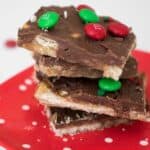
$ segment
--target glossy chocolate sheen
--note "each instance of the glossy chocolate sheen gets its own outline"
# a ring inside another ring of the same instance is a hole
[[[50,39],[55,40],[58,44],[58,48],[56,51],[56,57],[60,58],[68,62],[73,63],[77,63],[82,65],[89,66],[95,69],[99,70],[103,70],[104,65],[108,65],[117,66],[122,69],[125,63],[126,62],[131,50],[135,48],[135,35],[131,32],[130,31],[129,35],[124,38],[120,38],[112,36],[111,34],[107,33],[107,36],[103,41],[99,40],[100,41],[93,40],[87,37],[84,32],[84,24],[80,18],[78,14],[78,12],[75,7],[69,6],[71,7],[61,7],[52,6],[48,7],[41,7],[36,14],[37,18],[45,12],[50,11],[54,11],[60,14],[60,19],[58,23],[54,28],[47,31],[41,30],[37,25],[37,21],[35,22],[28,21],[26,24],[26,28],[24,27],[19,30],[18,37],[18,45],[24,47],[25,44],[30,44],[34,40],[37,35],[41,35]],[[100,17],[100,24],[107,28],[108,24],[108,21],[104,21],[103,17]],[[67,13],[67,18],[64,17],[64,11],[68,12]],[[29,49],[33,50],[31,47]]]

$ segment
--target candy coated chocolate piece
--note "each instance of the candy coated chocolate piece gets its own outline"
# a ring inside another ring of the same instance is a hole
[[[107,91],[101,90],[103,89],[98,89],[98,93],[97,91],[98,96],[104,96],[106,92]]]
[[[79,15],[82,20],[86,23],[98,23],[100,20],[99,16],[97,16],[95,12],[89,9],[85,8],[86,9],[82,9],[79,11]]]
[[[47,12],[41,15],[38,20],[38,27],[42,29],[48,29],[52,28],[56,25],[59,20],[59,14],[53,11],[47,11]]]
[[[85,34],[89,37],[95,40],[103,40],[106,36],[106,31],[104,27],[102,25],[94,23],[88,23],[90,24],[86,24],[84,28]]]
[[[110,19],[110,17],[108,16],[104,16],[103,18],[105,22],[108,22]]]
[[[125,25],[121,23],[117,22],[112,22],[110,23],[109,23],[108,27],[108,31],[114,35],[115,36],[122,37],[126,37],[129,33],[129,28]]]
[[[120,81],[116,81],[110,78],[101,78],[100,80],[99,78],[98,84],[99,88],[105,91],[110,92],[114,92],[120,89],[122,85]]]
[[[8,48],[15,48],[17,45],[16,41],[12,39],[11,39],[9,41],[8,39],[5,43],[5,46]]]
[[[94,9],[89,6],[85,4],[81,4],[77,6],[77,10],[80,11],[80,10],[85,8],[90,9],[94,11]]]
[[[115,20],[111,17],[109,16],[103,16],[104,23],[105,22],[111,22]]]

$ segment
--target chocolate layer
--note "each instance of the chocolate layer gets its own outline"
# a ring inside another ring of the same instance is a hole
[[[102,77],[103,73],[104,72],[94,69],[93,69],[89,67],[80,65],[81,64],[74,64],[66,62],[64,60],[53,58],[53,57],[36,54],[35,53],[34,58],[36,61],[36,65],[37,63],[36,69],[50,77],[71,77],[69,78],[75,77],[73,78],[78,77],[95,78],[97,78]],[[129,57],[129,58],[123,70],[123,72],[121,78],[129,78],[137,76],[137,64],[136,60],[132,57]]]
[[[91,68],[103,71],[105,76],[109,76],[117,80],[121,74],[121,71],[125,64],[129,55],[130,51],[135,48],[135,36],[131,31],[128,36],[124,38],[119,38],[115,37],[108,33],[106,39],[102,41],[95,41],[87,37],[84,32],[83,27],[84,29],[84,24],[79,17],[78,12],[75,7],[61,7],[51,6],[49,7],[41,7],[35,15],[37,18],[45,12],[50,11],[54,11],[60,14],[60,19],[57,25],[52,29],[47,31],[39,29],[37,25],[37,21],[33,22],[34,21],[29,21],[19,30],[18,37],[18,45],[39,53],[41,54],[59,58],[64,60],[67,62],[78,64],[91,67]],[[103,17],[100,17],[100,24],[107,28],[109,21],[104,21]],[[111,73],[112,68],[107,68],[112,66],[115,73]],[[67,19],[64,15],[64,11],[67,12]]]
[[[149,121],[150,116],[147,116],[146,107],[144,87],[144,81],[142,76],[130,79],[124,79],[120,80],[122,83],[122,87],[119,91],[110,93],[106,93],[106,95],[104,96],[97,96],[98,86],[97,88],[98,80],[98,79],[75,78],[48,78],[40,73],[38,73],[37,76],[39,80],[44,81],[39,84],[39,88],[37,89],[36,96],[39,100],[40,102],[45,104],[48,105],[59,107],[65,107],[73,109],[86,111],[89,112],[101,114],[105,114],[107,115],[130,119],[137,120]]]
[[[96,130],[101,130],[105,128],[108,128],[120,125],[121,124],[128,124],[132,122],[127,119],[117,118],[110,117],[105,115],[100,115],[88,113],[81,111],[73,110],[65,108],[47,107],[46,111],[47,113],[47,117],[49,118],[50,122],[50,126],[54,132],[56,136],[62,136],[67,134],[71,135],[83,132],[95,131]]]
[[[108,126],[108,128],[110,124],[113,125],[115,125],[115,123],[120,121],[121,119],[125,123],[129,122],[129,120],[125,119],[111,117],[106,115],[101,115],[90,113],[89,113],[82,111],[77,110],[73,110],[66,108],[59,108],[55,107],[51,107],[49,108],[51,115],[50,120],[52,121],[55,126],[55,128],[63,128],[68,126],[73,125],[77,127],[83,125],[81,124],[89,123],[89,124],[96,121],[101,123],[102,124],[103,124],[107,122]],[[109,125],[108,122],[110,122],[110,123]]]

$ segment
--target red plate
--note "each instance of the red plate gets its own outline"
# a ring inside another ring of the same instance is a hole
[[[73,136],[67,136],[62,138],[54,136],[54,133],[48,129],[48,122],[43,112],[43,108],[34,98],[34,93],[36,86],[32,79],[33,68],[32,67],[19,74],[3,84],[0,88],[0,150],[16,150],[28,149],[37,150],[69,150],[69,148],[73,150],[124,150],[150,150],[150,124],[142,122],[136,122],[132,125],[123,125],[101,131],[90,132]],[[146,73],[149,78],[150,76],[150,67],[149,63],[150,58],[150,54],[135,51],[133,54],[137,59],[139,63],[139,70]],[[150,97],[150,80],[148,80],[148,85],[147,96]]]

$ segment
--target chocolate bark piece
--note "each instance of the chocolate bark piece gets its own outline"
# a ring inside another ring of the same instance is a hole
[[[55,11],[60,15],[60,19],[57,25],[53,29],[47,30],[41,30],[37,25],[37,21],[34,22],[29,20],[19,31],[18,36],[18,45],[20,46],[41,54],[42,55],[47,55],[53,57],[62,59],[66,61],[66,62],[78,64],[90,67],[99,70],[103,71],[103,76],[110,77],[117,80],[120,76],[122,72],[124,66],[127,60],[131,50],[135,48],[135,35],[131,32],[125,38],[121,38],[115,37],[108,33],[106,38],[103,41],[99,40],[100,41],[93,40],[87,37],[84,32],[84,24],[80,18],[77,11],[75,7],[61,7],[51,6],[49,7],[41,7],[34,15],[38,18],[44,13],[48,11]],[[105,20],[102,16],[99,24],[100,24],[107,28],[109,22],[103,21]],[[64,16],[64,12],[67,12],[67,16],[68,17]]]
[[[94,78],[98,78],[102,77],[103,72],[86,66],[83,66],[79,64],[75,64],[66,62],[63,60],[55,58],[48,56],[36,54],[34,54],[34,58],[36,62],[35,68],[37,72],[38,71],[39,71],[45,74],[49,77],[68,77],[73,78],[79,77]],[[123,70],[123,72],[121,76],[121,78],[129,78],[134,77],[138,75],[137,70],[137,64],[136,60],[132,57],[129,57],[129,58]]]
[[[101,130],[105,128],[108,128],[120,125],[121,124],[128,124],[132,122],[128,119],[116,118],[104,115],[101,115],[89,113],[82,111],[77,110],[73,110],[66,108],[48,107],[46,108],[47,116],[50,121],[50,125],[57,136],[62,136],[68,134],[70,135],[79,133],[84,132],[90,131]]]
[[[38,100],[42,103],[49,106],[61,107],[70,108],[76,110],[80,110],[88,112],[107,115],[116,117],[125,118],[133,120],[135,120],[150,121],[150,117],[147,111],[146,112],[145,91],[144,80],[142,76],[136,78],[130,79],[123,79],[121,80],[122,84],[122,88],[118,91],[116,92],[108,93],[107,92],[105,96],[97,96],[98,86],[97,87],[98,82],[98,79],[75,78],[49,78],[48,80],[42,75],[41,77],[41,74],[37,74],[39,80],[44,80],[42,81],[41,81],[35,95]]]

